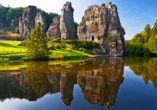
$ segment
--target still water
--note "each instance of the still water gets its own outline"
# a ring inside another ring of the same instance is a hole
[[[91,59],[87,61],[80,60],[77,64],[75,61],[65,61],[49,62],[33,62],[10,64],[0,64],[0,110],[109,110],[107,109],[114,110],[157,110],[157,59],[155,58],[106,58],[104,59]],[[69,63],[74,62],[76,63]]]

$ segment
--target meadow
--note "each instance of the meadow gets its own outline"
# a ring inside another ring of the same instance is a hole
[[[26,58],[27,54],[27,48],[23,46],[19,46],[20,43],[21,45],[21,41],[0,41],[0,62],[8,62],[15,61],[13,62],[18,61],[22,61]],[[60,49],[62,48],[58,49],[50,50],[52,54],[49,55],[49,59],[51,60],[62,59],[72,59],[79,58],[88,57],[88,54],[87,54],[83,52],[74,50],[71,52],[68,51],[70,46],[71,45],[67,44],[67,48],[65,49]],[[57,45],[55,46],[59,45],[59,43],[55,43],[52,45]]]

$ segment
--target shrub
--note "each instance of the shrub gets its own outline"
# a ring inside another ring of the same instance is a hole
[[[4,62],[8,62],[9,60],[9,58],[4,58]]]
[[[83,49],[83,52],[87,52],[87,49]]]
[[[61,45],[60,44],[56,44],[55,47],[57,49],[61,49]]]
[[[61,43],[61,38],[59,36],[58,38],[53,40],[54,41],[52,42]]]
[[[55,50],[55,45],[51,45],[50,48],[51,50]]]
[[[66,47],[66,41],[64,40],[62,40],[61,45],[61,46],[64,50]]]
[[[0,58],[0,62],[3,62],[3,58]]]
[[[28,40],[25,40],[21,42],[21,45],[25,47],[26,47],[27,41]]]
[[[79,48],[80,51],[83,51],[83,48]]]

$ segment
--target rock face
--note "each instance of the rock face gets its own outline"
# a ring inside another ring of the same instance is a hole
[[[11,30],[15,30],[16,33],[18,33],[19,21],[19,19],[17,18],[13,18],[15,19],[11,22],[10,29]]]
[[[106,52],[106,54],[113,56],[123,56],[124,50],[124,39],[123,35],[125,34],[123,27],[121,25],[118,14],[116,5],[110,5],[112,4],[110,1],[109,3],[103,4],[100,6],[96,5],[90,6],[88,8],[85,12],[81,23],[78,27],[77,31],[78,39],[80,40],[84,40],[86,39],[92,41],[99,42],[103,51],[102,53]]]
[[[39,24],[39,26],[40,26],[42,31],[45,32],[47,27],[47,24],[46,19],[43,12],[38,12],[35,18],[35,25]]]
[[[63,39],[76,39],[77,35],[77,34],[74,22],[73,15],[74,10],[71,5],[71,2],[67,2],[63,7],[61,11],[60,25],[61,37]]]
[[[31,29],[33,29],[35,25],[35,24],[39,24],[43,32],[46,30],[47,25],[46,20],[44,16],[43,12],[36,12],[38,11],[36,7],[37,6],[28,6],[28,7],[27,11],[23,12],[22,15],[22,16],[19,20],[19,31],[22,37],[27,37],[25,36],[31,33]]]
[[[101,55],[101,50],[97,49],[93,49],[92,52],[92,54],[99,55]]]
[[[37,8],[34,6],[28,6],[28,7],[27,11],[23,12],[22,14],[22,18],[19,19],[19,31],[21,35],[21,36],[26,37],[26,35],[30,34],[31,33],[31,29],[33,29],[35,24],[35,19],[37,12]]]
[[[60,28],[60,17],[54,17],[52,22],[46,34],[47,35],[47,39],[48,38],[51,40],[53,40],[59,37],[61,37]]]

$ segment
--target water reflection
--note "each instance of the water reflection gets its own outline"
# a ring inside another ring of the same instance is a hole
[[[129,66],[137,76],[142,76],[143,80],[147,85],[149,80],[154,84],[154,87],[157,87],[157,69],[155,65],[157,65],[157,60],[153,58],[154,59],[145,59],[135,58],[131,59],[131,58],[127,59],[119,58],[107,58],[103,59],[94,59],[85,62],[73,64],[72,63],[61,65],[50,65],[50,62],[31,62],[27,64],[27,68],[24,68],[19,71],[0,71],[0,99],[2,102],[6,99],[13,98],[26,99],[30,101],[35,101],[40,98],[41,98],[47,94],[50,93],[50,94],[61,93],[61,99],[66,106],[71,106],[71,102],[74,100],[73,93],[74,89],[74,85],[78,84],[81,89],[85,99],[88,103],[93,104],[99,104],[102,106],[109,108],[115,104],[119,89],[124,80],[123,73],[124,75],[124,65]]]
[[[148,83],[150,80],[153,84],[154,88],[156,88],[157,86],[157,58],[126,58],[125,61],[126,65],[129,65],[130,69],[133,70],[134,74],[138,76],[141,76],[143,80],[145,83],[145,84],[149,84]]]

